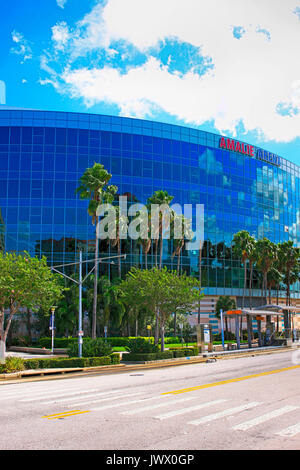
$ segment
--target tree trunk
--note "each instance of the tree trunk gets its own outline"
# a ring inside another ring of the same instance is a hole
[[[228,319],[225,315],[225,340],[228,340]]]
[[[119,238],[118,240],[118,245],[117,243],[118,251],[118,256],[119,254],[118,263],[118,275],[120,279],[121,277],[121,242]]]
[[[26,312],[27,326],[27,331],[29,339],[29,345],[33,344],[32,343],[32,336],[31,319],[31,313],[29,308],[28,307]]]
[[[200,303],[201,288],[202,276],[202,248],[201,241],[199,241],[199,278],[198,277],[199,283],[199,291],[198,310],[198,324],[200,324],[201,320],[201,313],[200,308],[201,310]]]
[[[179,277],[180,271],[180,259],[181,251],[179,251],[177,261],[177,274]]]
[[[155,334],[154,341],[156,345],[158,344],[159,340],[159,313],[160,312],[156,311],[156,315],[155,330]]]
[[[155,267],[157,267],[157,256],[158,252],[157,254],[158,250],[158,240],[156,240],[155,243]]]
[[[261,348],[262,344],[261,328],[261,320],[257,320],[258,337],[258,344]]]
[[[5,363],[5,350],[4,331],[4,308],[1,308],[0,313],[0,363]]]
[[[250,262],[250,276],[249,287],[250,291],[249,300],[250,309],[252,309],[252,288],[253,272],[253,264],[254,263]]]
[[[247,321],[247,326],[248,340],[248,344],[249,348],[252,348],[252,333],[251,329],[252,317],[250,315],[246,315]]]
[[[97,216],[96,219],[96,234],[95,255],[94,276],[94,292],[93,303],[92,324],[92,338],[94,339],[96,338],[97,324],[97,300],[98,278],[98,261],[99,253],[98,255],[99,249],[98,230],[98,226],[99,220]]]
[[[163,324],[161,327],[161,352],[164,352],[164,330],[165,328]]]
[[[161,227],[160,236],[160,252],[159,269],[163,268],[162,267],[162,262],[163,246],[163,236],[162,229]]]

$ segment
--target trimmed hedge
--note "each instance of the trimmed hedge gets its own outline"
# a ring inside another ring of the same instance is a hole
[[[163,352],[151,353],[129,353],[123,356],[123,360],[126,362],[145,361],[152,361],[166,359],[172,359],[178,357],[183,357],[195,355],[189,349],[188,353],[184,350],[170,350],[172,349]]]
[[[93,367],[120,363],[120,355],[116,353],[111,354],[113,355],[100,357],[86,357],[80,358],[76,357],[70,358],[53,358],[25,359],[14,357],[8,357],[5,362],[5,364],[0,364],[0,373],[10,373],[25,370],[60,368],[72,368]]]
[[[198,356],[199,354],[199,349],[196,347],[179,348],[175,348],[175,347],[173,348],[168,349],[172,351],[173,351],[174,354],[183,353],[183,356],[173,356],[175,357],[179,357],[194,356]]]
[[[54,347],[57,348],[66,349],[70,347],[74,344],[78,344],[78,337],[70,337],[68,338],[54,338]],[[108,337],[107,342],[113,347],[127,347],[129,339],[135,339],[138,337]],[[42,347],[47,349],[51,349],[51,337],[44,337],[39,339],[38,344]],[[165,337],[165,345],[172,344],[180,343],[180,339],[177,337]],[[82,339],[84,342],[92,338],[87,337]],[[148,341],[149,341],[149,337],[141,337]],[[151,342],[154,342],[154,338],[150,337]]]
[[[164,359],[168,359],[173,358],[173,352],[171,351],[163,351],[165,352],[149,353],[129,353],[123,356],[123,360],[130,362],[141,361],[152,361]]]

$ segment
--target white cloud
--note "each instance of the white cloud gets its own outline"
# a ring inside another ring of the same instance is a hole
[[[300,0],[211,0],[207,2],[199,0],[108,0],[99,2],[72,30],[63,21],[52,28],[54,47],[68,52],[66,69],[60,74],[61,86],[65,85],[65,90],[73,96],[83,98],[88,107],[102,101],[119,105],[122,114],[144,116],[154,114],[158,108],[188,123],[200,125],[206,121],[213,121],[218,131],[235,133],[237,126],[242,122],[246,131],[257,131],[267,139],[288,142],[300,135],[300,63],[298,59],[300,51]],[[191,70],[183,74],[172,73],[151,55],[151,49],[166,38],[173,38],[200,48],[202,55],[210,57],[214,67],[201,76]],[[148,59],[143,65],[135,66],[122,73],[116,68],[91,65],[74,66],[73,61],[75,57],[83,57],[92,51],[115,49],[115,41],[123,41],[145,53]],[[234,31],[241,33],[235,36]]]
[[[21,63],[23,63],[27,60],[31,59],[32,57],[32,51],[28,41],[24,38],[23,34],[14,30],[11,34],[13,42],[18,46],[16,47],[12,47],[10,50],[11,53],[18,55],[22,57]]]
[[[58,6],[63,9],[65,5],[67,2],[67,0],[56,0]]]
[[[65,21],[61,21],[54,26],[52,28],[52,39],[54,42],[54,47],[59,50],[63,50],[67,44],[69,39],[70,39],[70,34],[68,26]]]

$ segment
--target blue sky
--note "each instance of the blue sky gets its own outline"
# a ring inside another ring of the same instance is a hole
[[[0,102],[12,106],[39,109],[101,113],[142,118],[189,126],[220,133],[263,147],[300,165],[300,0],[192,0],[12,0],[1,5],[0,32]]]

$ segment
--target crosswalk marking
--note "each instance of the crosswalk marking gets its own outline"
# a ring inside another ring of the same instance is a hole
[[[262,415],[250,420],[232,427],[233,430],[242,430],[244,431],[249,429],[255,426],[265,422],[269,420],[295,410],[299,408],[298,406],[286,406],[270,412]]]
[[[194,411],[207,407],[219,404],[224,402],[228,400],[225,399],[221,399],[219,400],[215,400],[213,401],[200,404],[194,406],[171,411],[154,417],[156,419],[162,420],[176,416]]]
[[[291,426],[282,430],[282,431],[274,433],[277,435],[279,435],[283,437],[293,437],[298,434],[300,433],[300,423],[298,423],[296,424]]]
[[[240,406],[232,408],[227,409],[221,412],[216,413],[212,414],[209,415],[196,420],[190,421],[189,420],[188,424],[197,425],[207,423],[214,420],[228,416],[230,416],[236,413],[241,412],[245,410],[250,409],[254,407],[263,404],[260,402],[250,402],[250,403]]]
[[[85,401],[81,402],[74,403],[73,402],[71,406],[77,406],[90,405],[96,403],[104,402],[114,400],[126,398],[133,396],[141,395],[143,393],[141,392],[137,392],[135,393],[118,395],[113,397],[105,398],[94,400]]]
[[[174,405],[178,403],[183,402],[189,401],[195,399],[195,397],[189,397],[187,398],[174,400],[170,400],[169,402],[160,403],[144,407],[138,408],[132,410],[128,410],[124,412],[121,412],[121,414],[126,415],[131,415],[150,410],[165,406]]]
[[[55,395],[55,393],[51,393],[51,395],[45,395],[41,396],[40,400],[56,397],[52,400],[44,403],[44,404],[48,404],[62,402],[77,399],[77,398],[82,395],[84,399],[85,398],[89,398],[90,397],[95,396],[95,392],[98,392],[96,396],[108,395],[123,392],[123,390],[122,389],[111,391],[101,392],[100,393],[98,389],[93,390],[83,390],[85,391],[80,390],[76,392],[69,393],[65,393],[60,395]],[[27,402],[36,401],[37,397],[33,398],[28,398],[20,400],[22,402]],[[61,398],[64,397],[69,397],[61,400],[57,400],[56,398]],[[89,395],[84,395],[85,393],[89,393]],[[75,397],[73,398],[70,397]]]
[[[153,400],[157,399],[161,399],[168,398],[170,401],[170,397],[167,395],[160,395],[152,397],[138,400],[132,400],[116,404],[106,405],[99,407],[93,408],[92,411],[100,411],[112,408],[120,407],[138,403],[142,403]]]
[[[50,391],[48,387],[45,391],[45,388],[38,390],[32,390],[29,392],[27,391],[17,390],[14,392],[10,391],[2,392],[1,388],[0,390],[0,401],[2,400],[23,398],[30,397],[30,398],[41,395],[48,394],[49,394]],[[64,392],[65,395],[67,391],[68,392],[74,392],[77,390],[73,387],[69,389],[57,390],[56,389],[51,392],[51,394],[59,393]],[[87,390],[90,391],[92,390]]]

